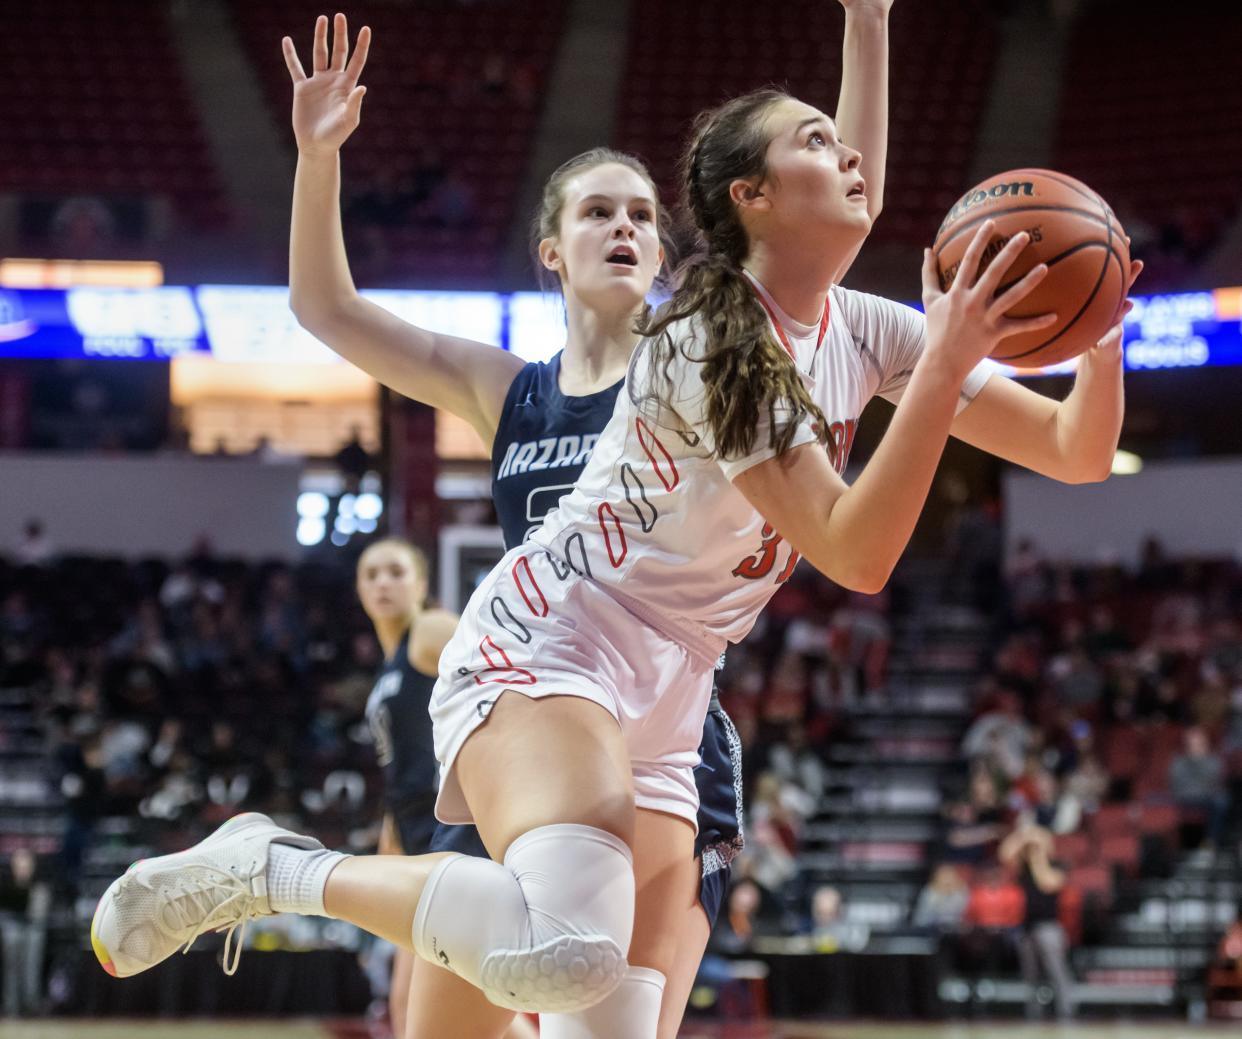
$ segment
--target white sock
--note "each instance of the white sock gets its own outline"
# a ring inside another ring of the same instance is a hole
[[[324,893],[328,877],[337,864],[349,856],[326,849],[305,850],[274,842],[269,847],[266,875],[269,901],[272,911],[322,916],[326,915],[324,907]]]

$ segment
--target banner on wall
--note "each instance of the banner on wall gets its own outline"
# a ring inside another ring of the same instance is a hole
[[[221,361],[278,364],[340,364],[335,354],[298,325],[288,306],[288,289],[282,286],[201,285],[126,288],[0,289],[0,357],[81,358],[166,361],[189,353]],[[1125,320],[1125,367],[1138,371],[1242,364],[1242,289],[1236,288],[1134,297],[1135,307]],[[564,344],[565,330],[562,301],[546,294],[365,290],[362,296],[420,327],[509,349],[527,360],[547,360]],[[1073,371],[1073,361],[1044,370],[1018,370],[998,365],[1007,373],[1028,376]]]

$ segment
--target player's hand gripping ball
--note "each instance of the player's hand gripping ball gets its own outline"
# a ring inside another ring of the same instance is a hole
[[[1055,312],[1058,322],[1046,329],[1005,337],[991,356],[998,361],[1026,369],[1059,363],[1091,349],[1120,318],[1127,291],[1133,281],[1127,236],[1111,209],[1099,195],[1084,184],[1064,174],[1042,169],[1019,169],[995,175],[968,191],[950,210],[936,236],[933,248],[944,291],[954,282],[963,255],[976,227],[989,218],[995,221],[995,235],[984,251],[980,274],[1014,234],[1026,230],[1032,238],[1006,274],[998,295],[1041,261],[1049,267],[1045,279],[1006,316],[1017,318]]]

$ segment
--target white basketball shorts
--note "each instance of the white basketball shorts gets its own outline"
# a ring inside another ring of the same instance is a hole
[[[528,543],[510,550],[470,599],[455,634],[444,650],[430,706],[441,781],[435,814],[444,823],[471,823],[473,819],[452,769],[457,755],[468,736],[485,722],[493,702],[506,690],[530,697],[578,696],[602,705],[617,720],[629,751],[637,806],[683,817],[697,827],[698,794],[693,776],[714,676],[715,660],[707,660],[643,622],[602,589],[541,548]]]

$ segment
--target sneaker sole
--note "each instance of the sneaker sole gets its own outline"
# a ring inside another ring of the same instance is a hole
[[[119,978],[133,976],[154,966],[165,958],[130,970],[121,970],[99,934],[100,921],[113,891],[127,876],[149,859],[139,859],[130,865],[124,874],[110,885],[98,902],[92,918],[90,937],[92,949],[103,970],[111,976]],[[218,842],[222,838],[235,836],[238,830],[260,826],[277,828],[270,818],[260,813],[244,813],[228,820],[206,838],[182,852],[172,855],[183,855],[199,851]],[[322,846],[317,842],[305,837],[308,846]]]

